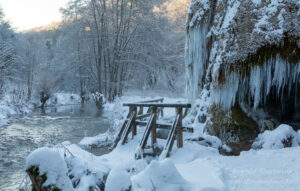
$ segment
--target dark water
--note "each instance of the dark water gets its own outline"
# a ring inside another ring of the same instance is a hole
[[[30,115],[22,116],[15,116],[10,118],[10,125],[4,127],[0,127],[0,191],[13,191],[18,190],[19,185],[25,176],[24,168],[26,157],[30,152],[39,147],[47,145],[54,145],[67,140],[73,143],[78,143],[84,136],[94,136],[107,130],[109,123],[107,119],[99,114],[96,114],[95,110],[86,109],[82,110],[80,106],[75,105],[71,106],[67,106],[56,108],[47,108],[46,111],[37,111]],[[95,149],[93,153],[100,154],[107,151],[103,151]]]

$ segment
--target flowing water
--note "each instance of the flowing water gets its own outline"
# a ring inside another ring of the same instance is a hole
[[[67,140],[73,143],[78,143],[84,136],[93,136],[106,131],[109,125],[108,120],[95,112],[95,110],[86,110],[77,105],[70,106],[66,106],[58,108],[49,108],[45,111],[37,111],[32,114],[23,116],[16,116],[10,117],[10,125],[4,127],[0,127],[0,191],[13,191],[17,190],[21,182],[25,176],[25,166],[26,156],[32,151],[39,147],[47,145],[54,145]],[[95,154],[99,155],[107,152],[107,150],[96,149],[92,151]]]

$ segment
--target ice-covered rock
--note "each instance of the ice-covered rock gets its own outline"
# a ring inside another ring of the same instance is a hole
[[[291,122],[300,120],[295,114],[299,108],[298,99],[300,92],[298,86],[300,82],[300,4],[299,0],[192,0],[188,11],[186,47],[187,92],[191,100],[201,97],[203,91],[208,91],[210,105],[208,121],[212,121],[207,128],[211,128],[211,132],[226,141],[232,138],[232,134],[236,134],[233,140],[238,141],[253,138],[253,135],[249,136],[248,128],[255,134],[266,127],[261,127],[252,120],[249,112],[261,108],[269,115],[267,119],[274,118],[268,121]],[[233,107],[239,110],[238,114],[231,111]],[[265,119],[254,119],[261,122]],[[250,120],[241,119],[242,116]],[[224,117],[215,117],[219,114]],[[212,109],[217,105],[218,109]]]

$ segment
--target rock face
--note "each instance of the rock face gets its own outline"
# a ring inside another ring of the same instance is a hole
[[[186,64],[188,80],[187,85],[187,91],[190,99],[194,100],[199,97],[204,90],[209,92],[210,108],[207,109],[209,114],[207,129],[211,134],[216,134],[225,141],[240,141],[253,139],[261,129],[273,128],[280,123],[287,123],[297,127],[300,121],[298,113],[300,107],[297,100],[300,95],[298,86],[300,82],[300,0],[192,0],[188,13],[187,24],[186,55]],[[239,119],[240,115],[245,119]],[[238,108],[238,116],[236,111]]]

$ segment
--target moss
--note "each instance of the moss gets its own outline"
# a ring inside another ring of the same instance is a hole
[[[45,187],[43,185],[46,181],[47,180],[47,176],[46,173],[40,175],[39,168],[36,166],[31,166],[31,167],[26,170],[26,172],[29,174],[30,178],[31,176],[32,184],[36,186],[33,187],[37,187],[40,189],[38,190],[47,191],[60,191],[62,190],[58,188],[54,185],[49,185]],[[34,188],[33,190],[35,190]]]
[[[229,111],[224,110],[217,105],[215,103],[208,111],[211,115],[211,119],[210,119],[212,123],[207,125],[207,128],[206,128],[210,134],[217,136],[223,140],[224,136],[228,131],[228,126],[229,128],[231,119],[230,117],[230,111],[228,110]]]
[[[236,137],[241,141],[253,140],[257,135],[259,131],[258,130],[258,126],[255,121],[244,112],[239,105],[240,104],[235,104],[231,109],[231,114],[232,120],[230,126],[230,131],[232,135],[232,136]]]
[[[211,121],[212,123],[207,126],[207,129],[210,134],[217,136],[223,141],[234,140],[240,142],[253,140],[257,136],[258,132],[258,126],[255,121],[244,112],[239,105],[240,104],[236,104],[229,110],[224,110],[216,105],[214,105],[208,110],[211,115]]]

